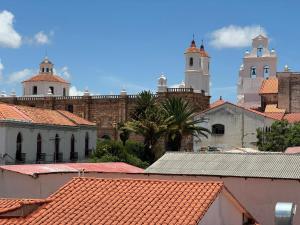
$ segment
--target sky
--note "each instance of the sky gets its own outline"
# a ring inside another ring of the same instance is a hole
[[[0,90],[9,94],[12,90],[16,91],[18,96],[22,94],[21,81],[36,74],[40,63],[46,55],[55,64],[56,72],[72,83],[71,94],[80,95],[86,89],[95,94],[119,94],[124,87],[130,95],[145,90],[156,91],[157,80],[162,72],[167,77],[169,87],[178,84],[184,79],[184,51],[189,46],[194,33],[196,42],[200,44],[203,39],[205,47],[211,58],[211,91],[212,101],[217,99],[221,96],[228,101],[236,102],[236,86],[239,70],[244,52],[250,48],[252,38],[261,32],[267,35],[270,39],[270,47],[276,50],[278,57],[278,71],[282,71],[286,64],[294,71],[300,71],[300,30],[298,30],[300,1],[280,0],[276,1],[266,0],[237,1],[230,0],[226,1],[216,0],[203,1],[155,0],[150,1],[138,0],[115,1],[77,0],[68,1],[54,0],[37,1],[33,0],[0,0]]]

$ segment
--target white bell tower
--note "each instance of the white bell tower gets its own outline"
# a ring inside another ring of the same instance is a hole
[[[195,93],[196,92],[202,92],[206,94],[204,95],[208,95],[210,94],[209,87],[210,80],[209,65],[209,61],[210,57],[204,49],[204,47],[203,42],[200,47],[198,49],[194,40],[192,40],[190,47],[186,50],[185,55],[185,88],[193,88]]]
[[[252,48],[251,52],[246,51],[243,59],[243,63],[240,67],[239,73],[238,88],[238,97],[237,95],[238,104],[248,108],[256,108],[261,106],[261,101],[259,93],[260,88],[263,81],[265,79],[276,76],[277,66],[277,56],[275,50],[269,50],[269,42],[268,38],[262,35],[259,35],[252,40]]]

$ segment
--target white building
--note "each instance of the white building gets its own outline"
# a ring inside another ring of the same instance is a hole
[[[204,47],[203,42],[200,47],[198,49],[194,40],[192,40],[190,47],[186,50],[185,55],[185,87],[188,88],[193,88],[195,92],[203,92],[207,95],[211,94],[210,93],[209,88],[210,77],[209,68],[209,56],[205,50],[204,51]]]
[[[206,95],[210,95],[210,79],[209,64],[210,58],[208,54],[204,49],[203,42],[198,49],[194,40],[193,39],[190,46],[185,52],[185,80],[176,87],[181,89],[188,88],[192,88],[194,92],[203,93]],[[166,92],[168,87],[167,82],[167,78],[162,74],[158,79],[157,92]]]
[[[0,103],[0,164],[31,163],[72,161],[83,160],[89,155],[91,150],[95,148],[96,144],[96,125],[67,111],[57,110],[52,110]]]
[[[257,142],[256,131],[259,128],[264,129],[268,129],[276,119],[277,114],[266,114],[249,109],[238,106],[228,102],[221,100],[219,100],[211,105],[210,109],[206,110],[197,116],[196,119],[203,117],[208,121],[200,125],[207,128],[213,133],[207,137],[209,138],[202,137],[200,142],[196,137],[194,140],[193,147],[194,151],[200,151],[201,148],[216,147],[224,151],[235,148],[242,148],[246,147],[253,148],[257,148],[256,145]]]
[[[26,96],[46,96],[50,95],[61,96],[68,96],[69,94],[70,83],[65,80],[62,78],[56,75],[54,75],[54,71],[53,64],[47,57],[40,63],[40,67],[39,74],[32,77],[22,82],[23,84],[23,95]]]
[[[264,35],[259,35],[253,39],[252,44],[252,48],[251,52],[246,51],[243,59],[243,63],[240,68],[239,75],[238,85],[237,89],[238,95],[238,105],[240,105],[249,108],[256,108],[261,106],[261,100],[259,95],[259,91],[262,83],[264,79],[268,79],[270,77],[275,77],[277,69],[277,56],[274,50],[269,51],[269,42],[268,38],[263,36]]]

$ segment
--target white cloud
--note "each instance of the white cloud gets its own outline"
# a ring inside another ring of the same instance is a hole
[[[0,13],[0,47],[15,48],[21,47],[20,46],[22,42],[22,38],[21,35],[16,32],[13,26],[14,16],[11,12],[5,10],[1,12]]]
[[[252,38],[260,34],[265,35],[266,35],[266,33],[265,29],[258,25],[248,26],[241,27],[241,26],[230,25],[230,26],[220,28],[220,29],[213,31],[210,35],[211,40],[210,43],[213,47],[218,48],[235,48],[246,47],[250,45],[251,45]]]
[[[62,68],[55,69],[54,67],[54,74],[56,74],[65,78],[68,80],[71,78],[71,74],[68,67],[67,66],[63,66]]]
[[[4,66],[1,61],[1,58],[0,61],[0,82],[3,78],[3,74]]]
[[[10,83],[20,82],[29,77],[33,75],[34,71],[30,69],[26,68],[27,69],[23,69],[23,70],[12,73],[8,76],[8,78],[7,82]]]
[[[74,86],[71,86],[69,91],[69,95],[72,96],[83,96],[84,92],[79,90]]]
[[[42,45],[49,44],[50,42],[50,40],[47,34],[46,34],[42,31],[38,32],[37,34],[35,34],[34,38],[34,42],[37,44]]]

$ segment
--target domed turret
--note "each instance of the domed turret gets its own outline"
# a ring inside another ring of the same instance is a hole
[[[165,74],[161,74],[159,78],[158,79],[158,92],[166,92],[167,90],[167,78],[163,75]]]

